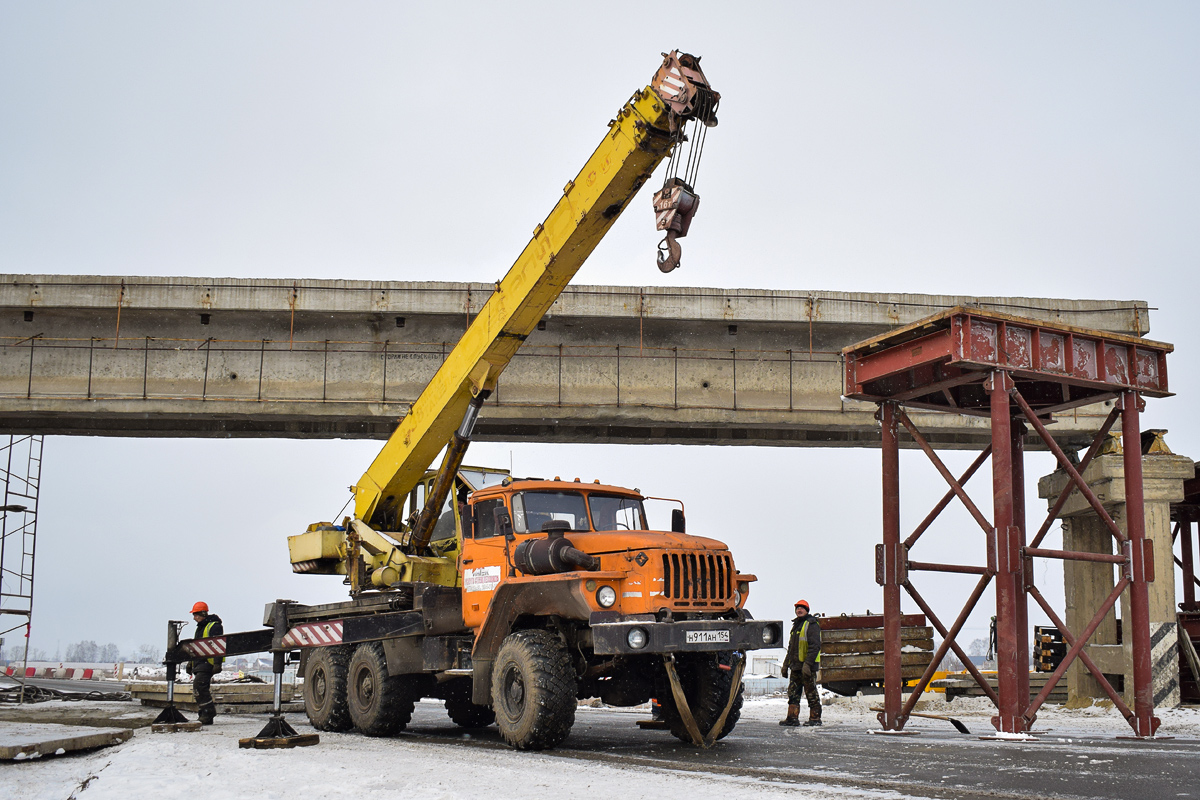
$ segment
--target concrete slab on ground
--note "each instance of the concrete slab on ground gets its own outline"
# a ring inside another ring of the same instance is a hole
[[[133,731],[117,728],[101,728],[42,723],[18,722],[0,722],[0,760],[21,760],[54,754],[105,747],[125,741],[133,735]]]
[[[75,702],[49,701],[44,703],[0,706],[0,723],[31,723],[104,728],[132,729],[148,727],[160,711],[156,709],[143,707],[130,702]]]

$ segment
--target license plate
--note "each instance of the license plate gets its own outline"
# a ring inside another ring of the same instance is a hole
[[[719,630],[715,631],[686,631],[686,644],[728,643],[730,640],[730,632],[727,630]]]

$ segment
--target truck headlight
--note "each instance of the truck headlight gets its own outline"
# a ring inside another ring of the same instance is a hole
[[[617,597],[616,591],[610,586],[602,586],[596,593],[595,597],[598,604],[603,608],[610,608],[615,604]]]
[[[734,607],[740,607],[741,603],[741,598],[742,596],[740,591],[735,590],[732,597]]]
[[[776,634],[773,626],[767,625],[762,630],[762,640],[765,645],[770,645],[776,642]]]
[[[627,642],[630,648],[635,649],[640,649],[646,646],[648,639],[646,631],[641,628],[632,628],[627,635]]]

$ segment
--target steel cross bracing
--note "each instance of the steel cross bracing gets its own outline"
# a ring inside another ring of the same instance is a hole
[[[884,590],[885,696],[879,719],[885,730],[902,730],[942,658],[952,649],[999,710],[992,724],[1003,733],[1030,731],[1039,710],[1071,664],[1079,658],[1140,738],[1154,735],[1159,725],[1153,706],[1148,583],[1154,580],[1151,542],[1145,537],[1140,430],[1141,396],[1168,397],[1166,369],[1167,344],[963,308],[958,308],[844,349],[847,397],[877,402],[882,429],[883,539],[876,552],[876,578]],[[1033,558],[1071,559],[1119,565],[1122,576],[1084,630],[1071,632],[1034,584]],[[962,475],[954,476],[904,411],[905,405],[990,417],[992,442]],[[981,527],[986,548],[984,565],[964,565],[914,561],[908,555],[925,531],[956,497]],[[899,429],[903,427],[950,486],[944,497],[906,539],[900,540]],[[1124,621],[1132,639],[1134,707],[1130,709],[1083,648],[1124,591],[1130,591],[1130,619]],[[1031,541],[1027,540],[1024,491],[1023,438],[1028,423],[1071,478]],[[1040,548],[1068,496],[1078,489],[1119,544],[1118,555]],[[1123,441],[1127,529],[1121,530],[1081,476],[1119,417]],[[909,594],[944,639],[906,702],[901,671],[901,589]],[[995,582],[998,688],[993,690],[955,639],[989,585]],[[1111,398],[1115,404],[1081,462],[1074,464],[1045,428],[1052,413]],[[1030,699],[1028,600],[1031,596],[1063,634],[1070,650],[1036,697]],[[946,626],[914,585],[911,574],[922,571],[979,575],[977,583],[951,625]],[[963,487],[990,457],[992,468],[993,519],[988,520]]]
[[[42,456],[43,439],[41,435],[11,435],[0,449],[0,464],[4,485],[3,503],[0,507],[0,636],[24,627],[24,652],[21,663],[27,662],[30,623],[32,614],[35,565],[37,512]]]

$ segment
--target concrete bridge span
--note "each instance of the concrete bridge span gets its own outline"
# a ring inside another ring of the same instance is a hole
[[[0,432],[165,437],[386,438],[494,289],[490,284],[308,280],[0,275]],[[655,287],[577,286],[568,287],[503,375],[476,431],[480,440],[829,446],[878,445],[873,405],[842,399],[841,347],[960,304],[1133,335],[1149,333],[1149,309],[1142,301],[1086,300]],[[939,447],[980,447],[989,439],[986,420],[942,414],[913,416]],[[1058,421],[1054,434],[1070,446],[1084,446],[1108,410],[1088,407]]]

